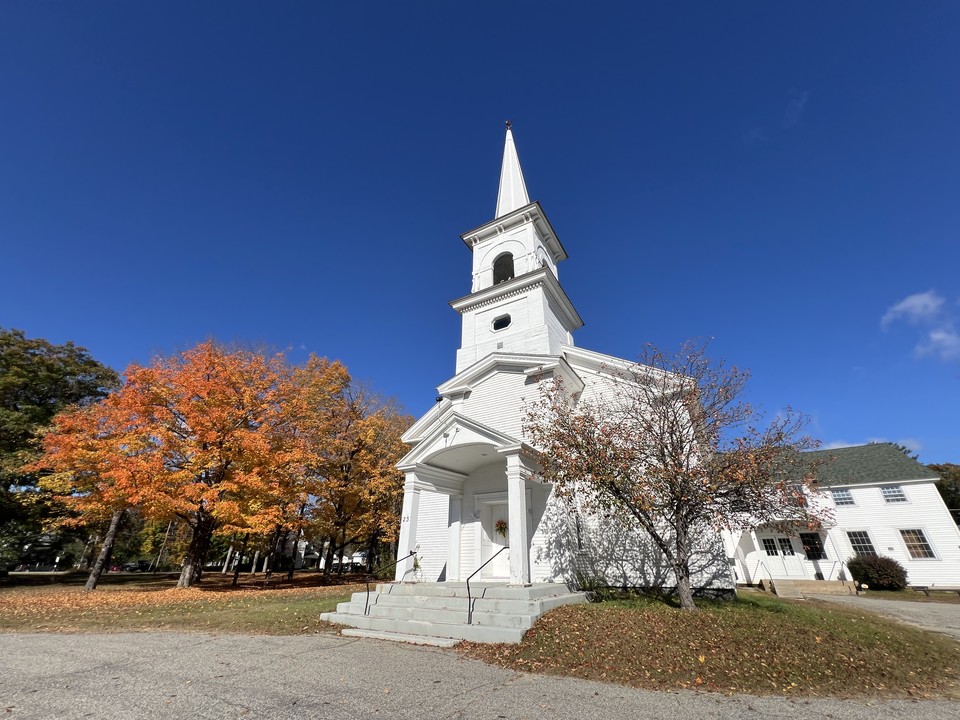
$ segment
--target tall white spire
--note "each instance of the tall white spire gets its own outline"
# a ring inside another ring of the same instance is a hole
[[[510,121],[506,121],[506,134],[495,220],[513,211],[530,203],[512,133]]]

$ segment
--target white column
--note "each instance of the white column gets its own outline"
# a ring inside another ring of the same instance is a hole
[[[510,568],[510,583],[514,585],[525,585],[530,583],[529,540],[529,527],[526,486],[520,454],[511,454],[506,456],[507,466],[508,511],[509,519],[508,531]]]
[[[448,550],[446,580],[451,581],[456,581],[460,579],[460,556],[461,528],[462,496],[452,494],[449,498],[448,533]]]
[[[406,475],[399,539],[397,553],[397,558],[403,558],[416,548],[417,540],[417,520],[419,511],[420,491],[414,489],[416,474],[411,472]],[[395,581],[413,580],[413,558],[409,558],[397,564],[395,575]]]

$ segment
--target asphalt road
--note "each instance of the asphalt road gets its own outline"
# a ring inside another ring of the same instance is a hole
[[[0,634],[0,718],[77,718],[159,720],[170,718],[314,718],[453,718],[582,720],[586,718],[748,718],[825,718],[925,720],[960,717],[960,703],[921,701],[864,702],[811,699],[728,697],[711,693],[667,693],[647,692],[584,681],[516,673],[459,657],[455,652],[324,634],[305,637],[271,637],[161,633],[88,635]]]
[[[852,606],[890,617],[896,620],[932,631],[949,635],[960,640],[960,604],[901,601],[871,597],[869,593],[865,596],[844,596],[834,595],[812,596],[815,600]]]

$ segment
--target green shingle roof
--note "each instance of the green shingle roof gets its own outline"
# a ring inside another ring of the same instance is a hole
[[[813,451],[808,455],[830,460],[817,469],[817,478],[820,483],[828,486],[888,483],[922,479],[937,480],[939,476],[924,465],[906,455],[890,443],[875,443],[859,446]]]

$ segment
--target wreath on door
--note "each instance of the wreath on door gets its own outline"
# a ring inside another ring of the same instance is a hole
[[[502,519],[496,521],[495,526],[495,532],[502,537],[506,538],[508,530],[508,525],[506,521]]]

